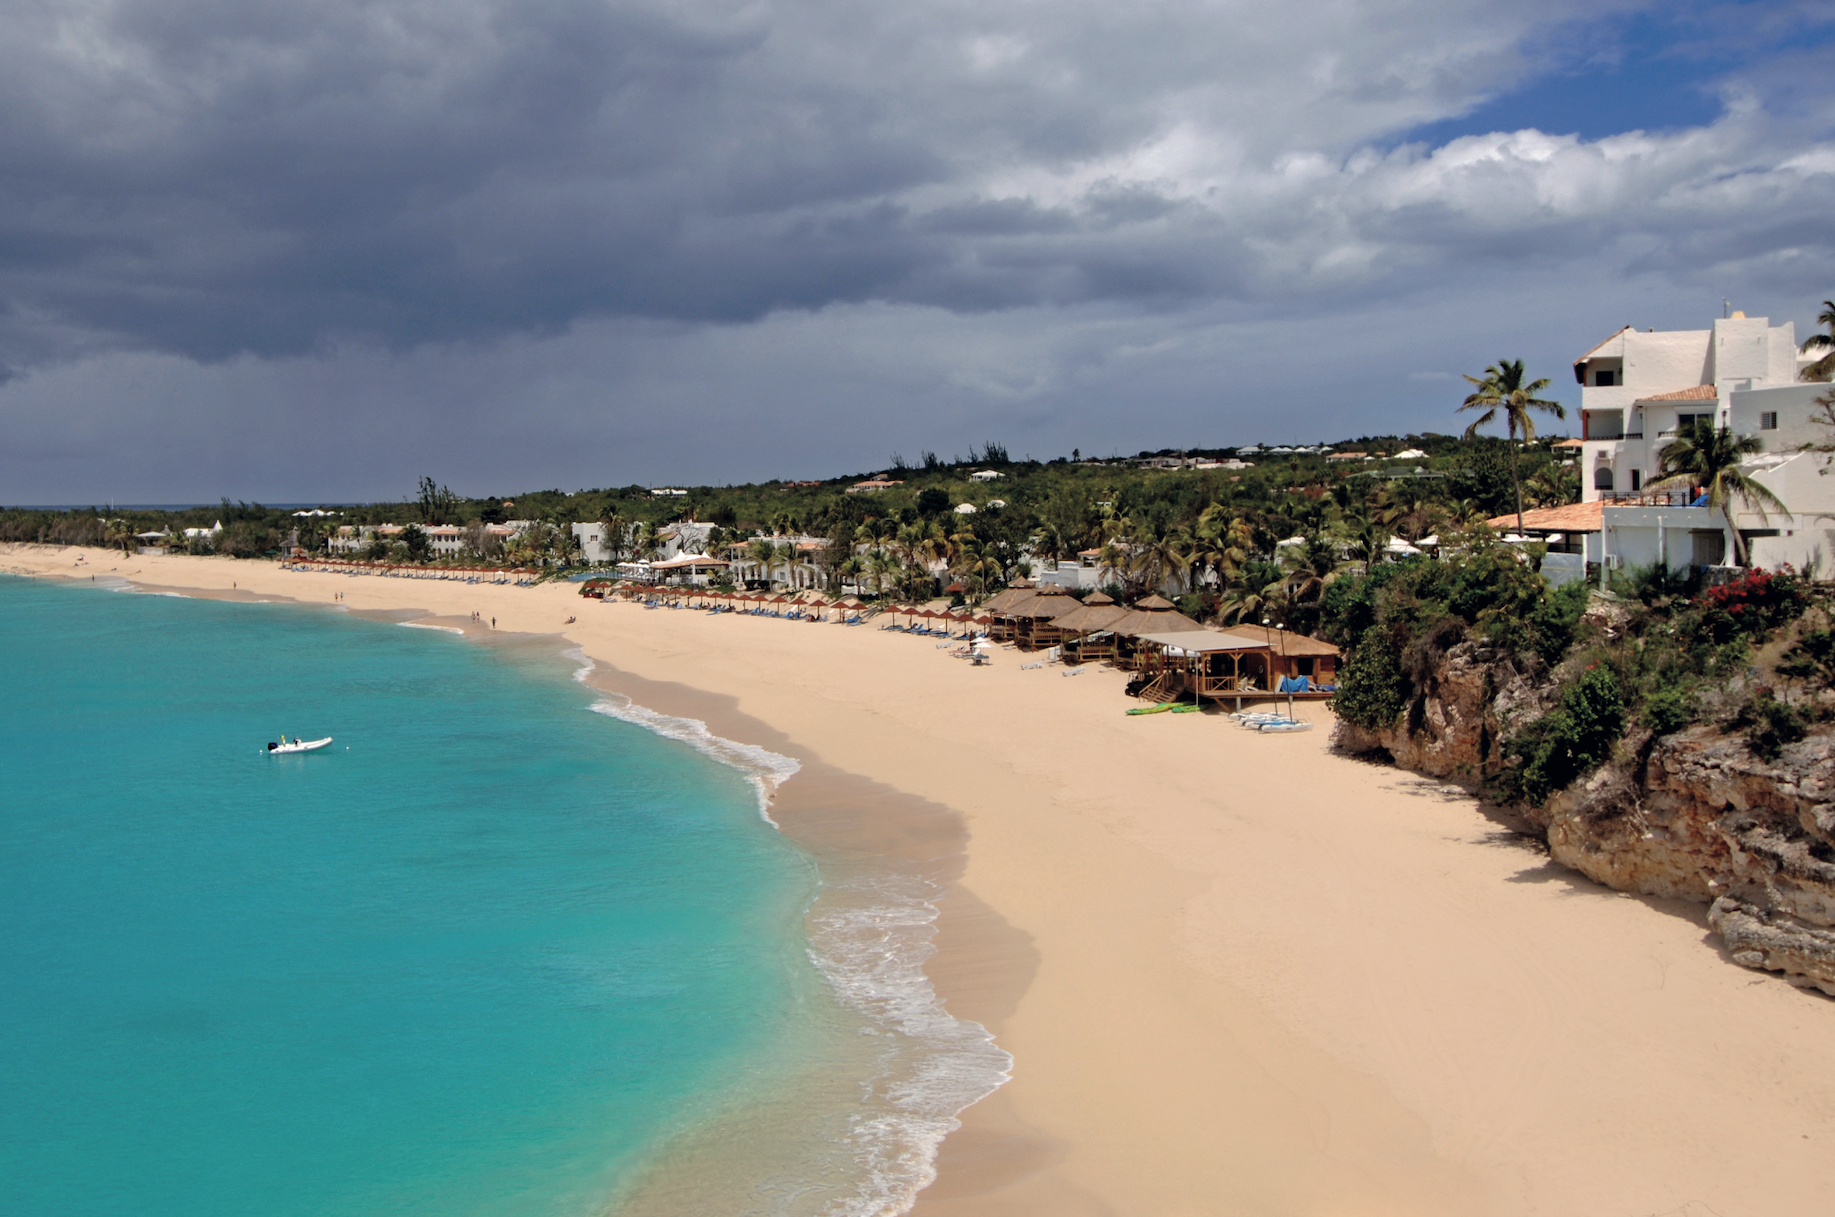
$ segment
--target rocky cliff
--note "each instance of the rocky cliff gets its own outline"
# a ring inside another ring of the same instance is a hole
[[[1658,739],[1635,727],[1619,743],[1609,761],[1540,806],[1515,809],[1545,834],[1553,859],[1617,890],[1688,899],[1710,904],[1709,919],[1733,959],[1742,965],[1782,972],[1794,982],[1835,996],[1835,730],[1826,722],[1767,761],[1754,753],[1745,736],[1703,723]],[[1404,768],[1479,788],[1506,763],[1500,744],[1520,727],[1547,712],[1554,696],[1550,673],[1481,644],[1467,641],[1447,650],[1426,679],[1415,679],[1415,700],[1394,727],[1371,731],[1341,720],[1333,745],[1353,753],[1384,749]]]

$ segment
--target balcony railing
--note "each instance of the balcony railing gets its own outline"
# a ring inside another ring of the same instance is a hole
[[[1615,506],[1682,507],[1693,505],[1695,498],[1700,497],[1680,489],[1653,492],[1645,490],[1633,491],[1600,491],[1599,500]]]

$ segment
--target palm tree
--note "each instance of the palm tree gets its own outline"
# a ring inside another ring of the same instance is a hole
[[[1383,524],[1364,514],[1349,516],[1344,522],[1341,532],[1349,558],[1362,563],[1364,574],[1369,574],[1375,563],[1384,553],[1390,537],[1390,532]]]
[[[1720,511],[1733,537],[1737,564],[1746,565],[1746,547],[1730,513],[1735,499],[1765,522],[1767,505],[1790,514],[1774,493],[1740,470],[1742,459],[1763,449],[1757,436],[1734,436],[1728,428],[1698,422],[1661,452],[1661,478],[1649,486],[1654,491],[1679,486],[1697,486],[1705,488],[1709,512]]]
[[[776,548],[770,540],[761,537],[753,540],[747,545],[747,557],[761,569],[763,581],[768,585],[771,581],[771,566],[776,553]]]
[[[954,562],[956,571],[968,586],[971,597],[977,598],[990,586],[999,581],[1002,571],[998,560],[971,531],[965,530],[952,538],[956,554]]]
[[[1239,574],[1233,578],[1230,587],[1219,608],[1218,619],[1223,625],[1245,622],[1258,623],[1269,609],[1269,596],[1282,587],[1280,579],[1259,588]]]
[[[1829,332],[1813,334],[1800,345],[1799,350],[1806,353],[1813,349],[1835,348],[1835,301],[1824,300],[1823,310],[1816,319]],[[1824,381],[1835,378],[1835,350],[1806,368],[1799,374],[1803,381]]]
[[[1220,589],[1240,570],[1253,551],[1253,528],[1243,516],[1233,513],[1223,505],[1214,503],[1202,512],[1193,530],[1193,542],[1190,557],[1193,565],[1216,572]]]
[[[1337,547],[1329,538],[1313,533],[1301,545],[1289,547],[1282,552],[1281,564],[1287,572],[1281,582],[1289,591],[1292,605],[1310,604],[1321,598],[1325,590],[1348,564],[1340,558]]]
[[[1524,361],[1501,360],[1487,369],[1484,378],[1464,377],[1477,389],[1459,406],[1459,411],[1478,410],[1484,412],[1465,430],[1465,438],[1471,441],[1479,427],[1492,423],[1502,411],[1506,422],[1519,530],[1523,529],[1523,498],[1518,466],[1518,435],[1526,442],[1535,439],[1535,430],[1530,411],[1541,410],[1565,419],[1565,410],[1559,403],[1535,397],[1551,384],[1546,378],[1524,383]]]
[[[876,547],[869,552],[866,559],[866,568],[873,578],[876,593],[883,597],[890,575],[895,585],[903,571],[903,567],[894,554],[882,547]]]
[[[1578,499],[1579,482],[1578,467],[1572,464],[1546,465],[1525,483],[1525,492],[1530,502],[1539,507],[1550,507],[1566,505]]]
[[[1168,578],[1177,576],[1177,587],[1183,588],[1185,574],[1190,565],[1191,541],[1185,530],[1163,519],[1150,519],[1137,539],[1131,554],[1131,563],[1144,589],[1157,592]]]
[[[1406,525],[1419,511],[1423,503],[1424,495],[1421,484],[1416,478],[1398,478],[1391,481],[1381,490],[1373,517],[1377,523],[1406,532]]]

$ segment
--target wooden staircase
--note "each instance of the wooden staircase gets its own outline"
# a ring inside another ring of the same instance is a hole
[[[1156,704],[1161,704],[1175,700],[1177,695],[1169,688],[1169,682],[1166,674],[1162,674],[1134,694],[1137,698]]]

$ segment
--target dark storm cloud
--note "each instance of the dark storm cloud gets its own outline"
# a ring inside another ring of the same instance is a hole
[[[1241,238],[1189,201],[1179,165],[1163,180],[1077,180],[1095,165],[1125,179],[1138,152],[1180,128],[1224,130],[1229,159],[1256,173],[1283,136],[1337,147],[1399,117],[1429,113],[1497,40],[1434,36],[1431,9],[1401,9],[1320,29],[1311,21],[1176,5],[1064,5],[1053,13],[949,6],[609,4],[569,0],[276,4],[128,0],[107,6],[47,3],[8,10],[0,77],[0,284],[13,311],[5,346],[16,362],[60,355],[59,341],[148,346],[204,358],[302,352],[336,336],[374,338],[394,346],[559,330],[579,317],[606,314],[730,322],[838,301],[905,300],[971,309],[1131,296],[1152,300],[1229,291],[1240,280]],[[1069,189],[1047,204],[1026,197],[1013,172],[1056,178]],[[1354,66],[1345,58],[1360,36],[1396,47],[1397,59]]]
[[[50,499],[92,477],[126,498],[237,494],[315,496],[376,493],[434,468],[481,491],[568,476],[599,484],[651,476],[602,455],[682,451],[657,478],[762,476],[748,462],[809,473],[925,446],[924,428],[1085,451],[1158,426],[1157,440],[1323,438],[1314,424],[1370,430],[1358,407],[1406,418],[1428,384],[1497,357],[1500,331],[1518,353],[1555,366],[1620,323],[1698,326],[1725,294],[1782,318],[1826,294],[1835,188],[1829,9],[1809,4],[1663,6],[1670,45],[1648,46],[1650,3],[1416,0],[1320,5],[1174,0],[862,4],[855,0],[315,0],[23,0],[0,8],[0,382],[0,497]],[[1611,121],[1617,64],[1674,64],[1717,117],[1635,130]],[[1536,82],[1589,67],[1589,136],[1538,119]],[[117,489],[104,471],[132,466],[168,480]],[[1305,433],[1259,431],[1262,410]]]

